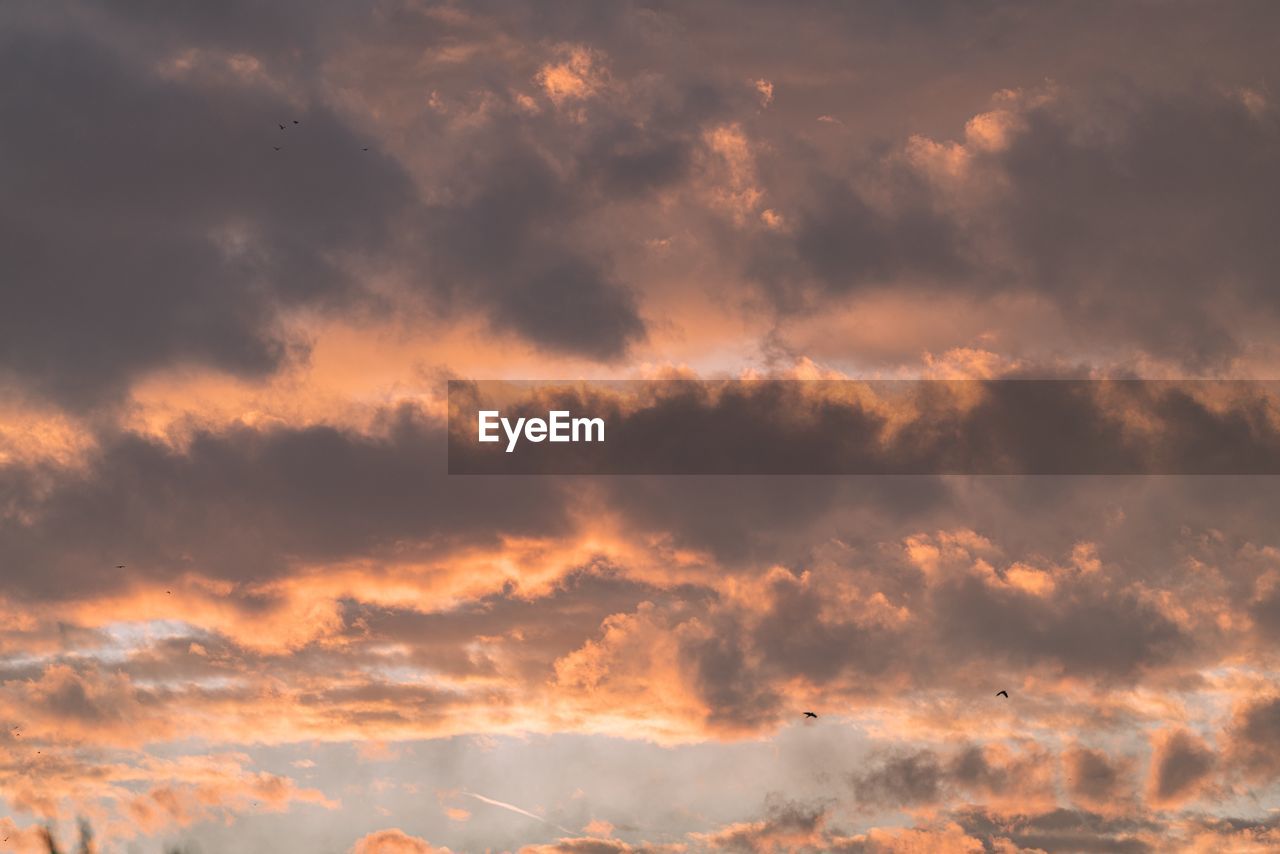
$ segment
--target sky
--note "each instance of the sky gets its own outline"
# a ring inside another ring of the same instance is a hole
[[[551,852],[1253,852],[1280,849],[1280,485],[1274,476],[449,476],[446,383],[453,379],[1277,379],[1280,354],[1280,8],[1271,3],[816,2],[558,2],[11,0],[0,8],[0,852],[45,852],[44,827],[69,846],[82,819],[101,854]],[[1249,430],[1280,431],[1275,397],[1251,404]]]

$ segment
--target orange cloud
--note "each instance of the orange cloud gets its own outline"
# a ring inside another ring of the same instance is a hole
[[[576,45],[562,48],[560,61],[546,64],[539,70],[536,79],[549,99],[558,107],[568,102],[585,100],[598,92],[608,83],[609,74],[600,54],[588,47]]]
[[[432,846],[424,840],[408,835],[396,827],[371,833],[359,839],[350,850],[350,854],[450,854],[450,849]]]

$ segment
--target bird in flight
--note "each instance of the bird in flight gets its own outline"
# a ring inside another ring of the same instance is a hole
[[[278,124],[279,129],[282,130],[286,129],[286,126],[283,124]]]
[[[296,120],[292,120],[292,122],[294,125],[298,125],[300,121]]]
[[[814,713],[810,711],[806,711],[804,714],[805,717],[810,718],[815,718],[819,717]]]
[[[126,568],[125,567],[125,565],[116,565],[115,568],[120,569]]]
[[[370,150],[366,147],[364,147],[360,150],[365,151],[366,151]]]
[[[281,150],[281,147],[277,146],[273,146],[273,148],[276,152],[277,151]]]
[[[1003,696],[1008,699],[1008,694],[1006,690],[1002,690],[998,692],[997,691],[997,696]]]

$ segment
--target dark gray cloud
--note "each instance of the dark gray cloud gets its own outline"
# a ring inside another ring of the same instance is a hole
[[[849,477],[683,476],[674,489],[672,479],[655,476],[618,477],[597,480],[610,505],[625,513],[638,530],[672,537],[681,546],[708,551],[719,561],[734,567],[756,567],[773,563],[791,564],[805,560],[817,543],[856,530],[893,532],[906,519],[942,518],[953,504],[947,482],[942,478]]]
[[[890,285],[980,296],[999,291],[1044,294],[1088,340],[1119,339],[1188,364],[1207,365],[1243,347],[1240,307],[1250,306],[1251,324],[1274,322],[1279,307],[1270,274],[1279,258],[1264,224],[1275,219],[1275,66],[1243,59],[1280,26],[1273,8],[1240,4],[1216,17],[1186,5],[1160,23],[1152,45],[1126,46],[1127,67],[1094,43],[1151,23],[1135,11],[1092,12],[1078,20],[993,2],[969,11],[811,5],[802,28],[783,6],[758,3],[747,16],[715,5],[696,11],[643,4],[596,10],[565,2],[533,14],[522,6],[479,5],[460,15],[426,4],[277,4],[268,11],[238,1],[207,8],[191,4],[15,4],[6,10],[0,69],[11,83],[0,103],[5,132],[0,353],[8,378],[69,403],[109,399],[150,369],[188,362],[259,376],[306,351],[279,328],[281,310],[379,304],[362,285],[368,265],[389,265],[426,295],[439,318],[478,308],[495,326],[551,351],[616,361],[662,322],[661,285],[636,257],[637,229],[660,223],[703,247],[685,276],[757,279],[778,311],[821,311],[853,291]],[[1060,81],[1060,98],[1015,109],[1022,118],[1005,148],[975,157],[975,181],[1004,190],[958,204],[893,155],[913,132],[954,137],[994,90],[1037,86],[1049,75]],[[732,229],[702,208],[696,189],[703,132],[719,123],[738,123],[758,156],[758,188],[790,225],[784,233]],[[550,106],[524,111],[514,100],[566,43],[595,48],[616,85],[572,120]],[[470,126],[423,106],[432,91],[453,105],[484,97],[486,116]],[[984,64],[955,80],[947,107],[926,82],[973,51]],[[847,104],[859,114],[858,128],[819,135],[813,119]],[[337,108],[343,99],[408,114],[383,123]],[[275,121],[297,113],[306,127],[274,153]],[[920,66],[872,48],[886,38],[916,47]],[[1194,44],[1196,61],[1185,68],[1154,46]],[[774,79],[777,97],[762,112],[751,80]],[[755,305],[750,286],[729,284],[726,305]],[[1048,32],[1077,50],[1030,50]],[[230,55],[259,63],[261,75],[231,69]],[[417,66],[425,53],[451,51],[450,61]],[[847,68],[851,42],[868,48]]]
[[[1061,89],[1043,103],[1003,105],[1010,115],[1006,142],[994,150],[971,149],[958,198],[953,185],[934,185],[880,149],[827,174],[821,158],[809,171],[813,177],[791,183],[814,190],[781,189],[779,209],[796,224],[790,232],[746,243],[749,260],[744,267],[784,309],[819,311],[837,294],[886,288],[943,295],[1035,294],[1053,303],[1075,333],[1103,346],[1117,341],[1203,370],[1239,353],[1251,333],[1241,327],[1243,306],[1274,324],[1279,306],[1273,272],[1280,258],[1264,224],[1280,214],[1272,187],[1280,183],[1273,153],[1280,138],[1280,119],[1263,83],[1258,91],[1216,84],[1170,93],[1114,81]],[[794,145],[778,156],[801,162],[814,158]],[[777,165],[766,173],[806,174],[804,167]],[[958,125],[937,138],[960,137]]]
[[[1199,816],[1196,820],[1197,825],[1207,831],[1226,836],[1240,833],[1247,841],[1273,841],[1280,829],[1280,817],[1273,817],[1264,819],[1236,817],[1232,816],[1222,817]]]
[[[1217,92],[1190,93],[1180,97],[1154,97],[1131,91],[1111,99],[1033,108],[1008,150],[992,157],[994,170],[1008,181],[1013,192],[1001,211],[1017,258],[1033,286],[1053,296],[1072,317],[1134,339],[1161,354],[1180,354],[1194,361],[1233,351],[1237,320],[1232,303],[1274,314],[1280,297],[1274,277],[1280,251],[1261,224],[1280,215],[1276,194],[1266,188],[1280,184],[1280,174],[1273,153],[1280,138],[1280,126],[1273,108],[1258,116],[1239,95]]]
[[[693,687],[708,708],[707,721],[713,726],[729,729],[758,727],[776,720],[783,706],[783,696],[752,665],[748,658],[750,643],[741,626],[733,619],[721,619],[713,624],[714,631],[707,636],[687,641],[681,648],[683,663],[691,670]]]
[[[932,751],[925,750],[887,759],[879,766],[855,777],[853,781],[854,794],[858,802],[869,806],[897,808],[936,804],[942,795],[944,779],[944,769],[937,755]]]
[[[552,535],[567,525],[565,484],[550,480],[522,479],[500,486],[495,482],[447,483],[443,476],[443,433],[411,407],[386,413],[380,432],[369,436],[328,427],[250,429],[196,433],[185,448],[175,448],[131,434],[107,437],[82,472],[63,472],[7,467],[0,471],[2,504],[17,510],[0,518],[6,574],[11,591],[43,596],[75,595],[131,583],[134,579],[175,577],[190,568],[213,577],[236,579],[277,577],[297,561],[326,561],[376,553],[389,556],[394,549],[411,544],[423,549],[466,542],[496,542],[504,533]],[[110,570],[116,564],[126,564],[127,571]]]
[[[3,138],[3,287],[0,291],[0,361],[7,375],[71,403],[110,398],[137,375],[153,368],[195,362],[242,374],[261,375],[278,367],[300,343],[286,338],[277,323],[279,309],[301,305],[340,306],[362,297],[362,287],[349,265],[388,248],[392,223],[414,200],[406,175],[393,161],[374,152],[359,151],[371,142],[321,104],[299,105],[223,66],[162,74],[156,65],[173,57],[132,55],[74,28],[55,30],[9,28],[0,42],[0,70],[9,83],[0,102],[0,120],[8,129]],[[282,133],[276,122],[303,122]]]
[[[1105,679],[1121,678],[1140,670],[1182,660],[1195,648],[1192,639],[1167,616],[1132,589],[1118,589],[1109,582],[1082,579],[1061,586],[1052,597],[1041,598],[1020,590],[983,583],[974,577],[958,577],[933,591],[933,623],[939,643],[969,649],[974,656],[985,654],[1021,664],[1048,664],[1071,676],[1088,674]]]
[[[970,744],[951,757],[948,764],[948,774],[952,782],[979,797],[1002,796],[1033,793],[1042,794],[1045,787],[1034,779],[1035,774],[1046,767],[1052,760],[1048,753],[1038,748],[1020,748],[1017,754],[1006,756],[980,744]]]
[[[1161,802],[1178,800],[1192,794],[1213,771],[1216,764],[1216,757],[1211,747],[1201,738],[1186,730],[1178,730],[1169,734],[1160,747],[1153,760],[1152,778],[1152,792],[1156,800]]]
[[[1228,758],[1234,771],[1243,775],[1246,779],[1264,783],[1274,782],[1280,775],[1280,697],[1263,697],[1247,703],[1237,714],[1229,733]]]
[[[1132,762],[1128,757],[1120,756],[1114,758],[1103,751],[1078,746],[1066,752],[1063,757],[1066,767],[1067,787],[1073,797],[1088,804],[1097,806],[1114,805],[1126,802],[1133,797]]]
[[[752,851],[794,850],[882,854],[907,850],[963,850],[956,845],[981,846],[974,850],[1003,851],[1012,843],[1019,850],[1064,854],[1083,852],[1116,852],[1134,854],[1197,846],[1218,846],[1211,850],[1231,850],[1235,846],[1255,847],[1275,842],[1276,820],[1188,815],[1177,821],[1156,815],[1111,816],[1087,811],[1056,809],[1034,812],[1003,812],[971,806],[922,820],[904,835],[885,829],[869,834],[853,834],[837,825],[836,811],[823,804],[786,804],[794,818],[789,824],[777,818],[781,800],[775,797],[772,806],[760,819],[702,838],[711,843],[711,850]],[[957,834],[953,821],[962,829]]]
[[[452,167],[435,190],[441,201],[428,207],[422,225],[424,264],[431,277],[421,285],[453,304],[482,306],[499,330],[512,331],[552,352],[567,352],[606,361],[619,359],[648,333],[640,282],[632,282],[616,257],[620,251],[633,253],[638,237],[628,233],[627,211],[650,206],[656,192],[676,188],[689,177],[704,128],[745,108],[746,88],[692,73],[675,86],[653,86],[623,78],[619,86],[580,106],[571,101],[565,111],[581,110],[571,119],[543,99],[535,114],[513,101],[512,91],[530,89],[536,66],[530,66],[522,78],[507,66],[492,71],[510,90],[496,87],[491,115],[476,128],[455,129],[447,116],[428,117],[425,129],[452,158]],[[610,80],[609,54],[602,51],[590,73]],[[566,60],[563,53],[551,48],[538,55],[548,63]],[[621,232],[606,227],[617,222]]]
[[[1058,854],[1069,852],[1114,852],[1118,854],[1141,854],[1159,850],[1155,840],[1168,837],[1171,828],[1155,820],[1140,816],[1109,817],[1092,812],[1059,808],[1040,813],[1004,815],[973,810],[961,812],[955,817],[968,833],[985,840],[1008,839],[1020,847]]]
[[[1249,611],[1254,623],[1263,639],[1268,642],[1274,642],[1280,639],[1280,585],[1276,585],[1265,592],[1250,605]]]
[[[971,743],[943,752],[931,749],[901,751],[884,756],[873,767],[853,774],[851,781],[856,802],[863,809],[908,810],[964,798],[973,803],[981,803],[993,797],[1042,795],[1046,788],[1034,775],[1054,761],[1050,755],[1039,749],[1032,749],[1013,754],[1004,754],[987,745]]]
[[[264,375],[305,352],[304,341],[287,338],[278,321],[290,308],[378,308],[383,302],[363,285],[373,268],[410,266],[406,279],[429,297],[433,311],[478,307],[497,325],[549,349],[613,360],[646,334],[637,295],[613,269],[608,250],[574,232],[600,208],[671,184],[685,175],[700,122],[723,108],[715,88],[694,83],[633,116],[622,110],[602,115],[583,135],[550,118],[518,117],[507,101],[505,118],[473,135],[420,124],[424,143],[452,162],[452,178],[428,190],[443,201],[421,205],[422,190],[387,150],[374,127],[356,128],[317,79],[320,66],[365,38],[392,40],[396,19],[412,20],[427,43],[449,44],[450,26],[402,10],[360,15],[335,7],[258,11],[237,3],[210,9],[170,7],[155,16],[121,3],[106,7],[68,7],[61,16],[33,7],[8,12],[11,24],[0,44],[0,69],[10,84],[0,102],[4,191],[0,355],[7,379],[72,405],[111,400],[140,374],[190,362],[244,375]],[[527,89],[537,60],[554,55],[535,50],[529,74],[513,82]],[[568,165],[551,163],[545,152],[560,151]]]
[[[607,359],[621,356],[645,332],[634,295],[608,272],[606,258],[591,256],[573,247],[566,233],[589,208],[577,194],[576,181],[557,177],[551,165],[531,150],[516,153],[509,145],[500,155],[472,164],[458,201],[434,208],[427,214],[428,263],[435,268],[435,281],[449,283],[448,290],[460,301],[477,301],[491,309],[494,321],[547,348]],[[518,128],[509,130],[518,140]]]
[[[462,656],[459,651],[475,638],[518,635],[522,641],[503,652],[503,668],[532,681],[542,681],[553,674],[552,663],[595,635],[601,623],[612,614],[629,612],[642,602],[700,607],[715,596],[710,589],[685,584],[669,589],[627,578],[620,570],[604,560],[566,572],[549,591],[535,597],[521,595],[512,587],[479,597],[446,611],[429,613],[407,608],[390,608],[355,602],[348,604],[344,620],[351,639],[369,638],[406,645],[406,662],[438,672],[466,675],[494,673],[496,663],[479,655]]]
[[[791,235],[765,238],[754,245],[747,270],[762,281],[782,309],[800,309],[806,305],[801,284],[808,279],[816,280],[828,294],[837,296],[858,290],[904,280],[955,281],[970,267],[959,223],[936,210],[928,191],[915,176],[893,172],[895,208],[887,211],[874,208],[848,179],[830,175],[813,176],[814,196],[796,214],[797,223]],[[875,173],[878,165],[869,162],[862,167],[863,173]]]
[[[958,696],[990,696],[983,685],[1002,684],[1029,673],[1113,686],[1180,673],[1193,662],[1213,662],[1244,639],[1227,640],[1213,632],[1181,627],[1144,595],[1136,581],[1101,572],[1059,572],[1051,590],[1035,593],[970,568],[977,554],[938,567],[931,579],[890,549],[848,556],[848,565],[802,566],[791,571],[773,570],[750,608],[709,597],[691,609],[672,602],[649,614],[679,639],[683,678],[707,706],[706,723],[725,732],[770,728],[796,709],[779,687],[800,683],[873,705],[888,701],[908,680],[912,686],[957,692]],[[996,795],[1029,776],[1026,768],[995,767],[992,755],[971,754],[946,769],[949,779],[970,789]],[[889,623],[853,604],[837,608],[831,598],[850,587],[877,591],[885,606],[909,615]],[[928,769],[914,756],[897,777],[876,782],[888,788],[893,781],[922,779],[905,772]]]
[[[11,596],[56,599],[175,580],[189,572],[235,581],[286,577],[297,564],[444,558],[461,546],[498,546],[504,536],[556,537],[574,531],[571,510],[586,501],[610,508],[636,538],[708,551],[716,562],[706,570],[751,579],[770,567],[785,567],[759,586],[763,597],[749,610],[719,599],[716,577],[670,586],[631,578],[631,568],[601,559],[583,567],[565,566],[554,590],[531,599],[512,588],[438,615],[354,602],[343,603],[345,632],[354,640],[367,634],[408,645],[411,664],[458,673],[492,673],[493,662],[459,653],[470,637],[521,633],[527,640],[505,660],[529,678],[545,679],[552,662],[599,632],[603,618],[650,602],[670,627],[701,619],[709,631],[682,635],[681,658],[714,726],[769,727],[789,708],[780,685],[795,678],[879,698],[885,674],[908,673],[920,684],[971,690],[975,667],[989,680],[1031,671],[1113,682],[1209,665],[1249,640],[1206,625],[1181,625],[1159,606],[1153,589],[1185,602],[1206,596],[1202,580],[1179,570],[1189,556],[1221,568],[1223,607],[1247,607],[1274,533],[1263,508],[1274,499],[1272,479],[1079,479],[1045,483],[1028,479],[707,478],[703,479],[445,478],[441,431],[413,409],[389,411],[369,435],[329,428],[236,427],[225,432],[198,431],[180,449],[134,435],[106,435],[83,469],[8,466],[0,477],[0,539]],[[981,555],[995,565],[990,578],[967,570],[976,553],[929,580],[907,558],[900,544],[907,535],[958,528],[989,535],[1004,552]],[[1068,561],[1077,542],[1097,539],[1100,571],[1055,573],[1053,590],[1038,595],[1003,581],[1011,560],[1047,567]],[[851,585],[911,615],[909,622],[886,622],[855,610],[831,611],[831,593]],[[269,613],[279,602],[246,586],[230,597],[244,613]],[[1201,531],[1230,528],[1239,540],[1200,544]]]

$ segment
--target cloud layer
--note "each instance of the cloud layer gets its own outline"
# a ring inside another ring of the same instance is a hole
[[[103,851],[600,852],[751,851],[1252,851],[1280,845],[1272,804],[1280,787],[1280,548],[1274,524],[1274,398],[1189,384],[1128,396],[1101,382],[1018,409],[999,379],[1272,380],[1280,313],[1275,284],[1280,13],[1270,3],[1072,8],[1015,4],[648,4],[224,3],[196,6],[66,1],[0,8],[0,803],[0,830],[23,852],[90,822]],[[832,436],[860,436],[913,476],[708,476],[717,457],[758,446],[704,442],[692,476],[450,476],[447,380],[711,380],[739,393],[602,399],[642,441],[694,419],[711,433],[745,413],[779,451],[756,471],[830,471]],[[763,380],[958,380],[946,401],[850,395],[831,401]],[[946,456],[1036,463],[978,477]]]

